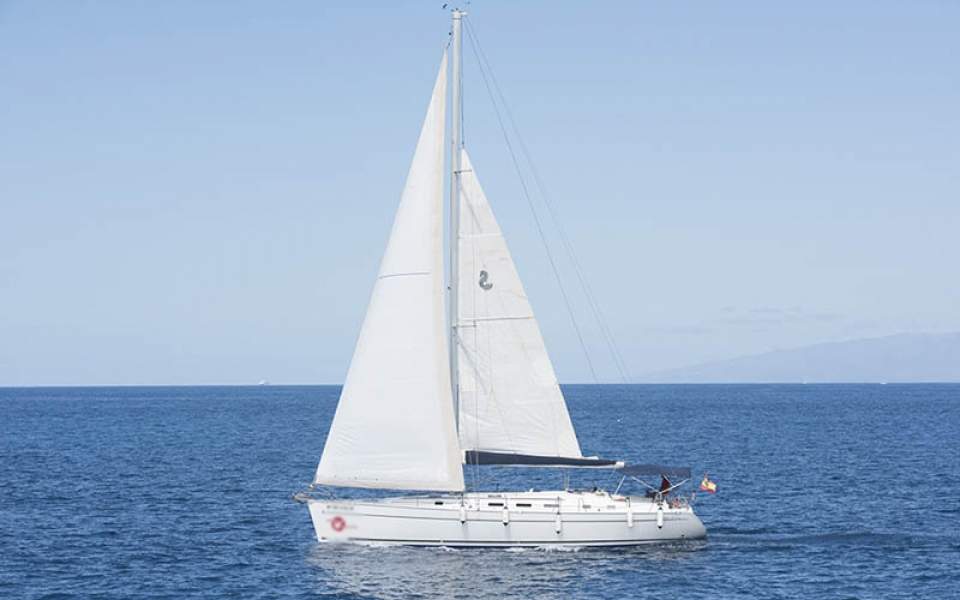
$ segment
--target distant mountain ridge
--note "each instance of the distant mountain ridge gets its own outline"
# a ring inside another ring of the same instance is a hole
[[[943,334],[904,333],[882,337],[819,344],[740,357],[650,373],[640,379],[645,382],[672,383],[767,383],[920,382],[960,382],[960,332]]]

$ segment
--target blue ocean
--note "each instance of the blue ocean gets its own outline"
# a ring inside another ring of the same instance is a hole
[[[518,550],[375,548],[317,544],[305,507],[290,500],[312,477],[337,400],[339,387],[185,387],[0,389],[0,598],[960,598],[960,385],[576,385],[563,388],[585,453],[690,466],[719,483],[718,494],[697,496],[696,509],[710,532],[707,542],[630,549]],[[486,489],[560,486],[557,472],[487,468],[467,477]],[[614,488],[618,479],[608,472],[575,473],[572,486]]]

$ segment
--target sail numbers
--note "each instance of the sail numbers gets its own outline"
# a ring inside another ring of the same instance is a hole
[[[484,290],[488,290],[493,287],[493,283],[488,281],[489,275],[487,271],[481,269],[479,276],[479,286]]]

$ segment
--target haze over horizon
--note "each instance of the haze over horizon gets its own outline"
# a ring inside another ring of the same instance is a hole
[[[880,337],[815,344],[794,348],[780,349],[758,354],[735,357],[644,374],[638,381],[645,383],[922,383],[960,383],[960,332],[943,334],[900,334]]]
[[[278,7],[241,3],[49,4],[13,0],[0,4],[0,133],[0,385],[341,383],[349,363],[446,37],[449,15],[436,3],[337,6],[298,1]],[[958,194],[960,4],[936,2],[761,3],[596,6],[558,2],[472,2],[469,15],[632,376],[788,348],[904,333],[960,332],[960,198]],[[474,164],[509,241],[562,383],[592,380],[525,202],[471,52],[465,49],[465,136]],[[553,245],[601,381],[618,377],[568,263]]]

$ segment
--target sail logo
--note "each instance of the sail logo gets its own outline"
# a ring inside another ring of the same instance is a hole
[[[481,269],[479,276],[479,286],[484,290],[489,290],[493,287],[493,283],[488,281],[489,275],[487,271]]]

